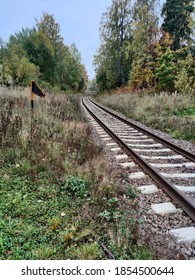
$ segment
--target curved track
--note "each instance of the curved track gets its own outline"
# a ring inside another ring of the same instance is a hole
[[[163,188],[168,195],[174,200],[178,202],[186,213],[190,216],[193,221],[195,221],[195,184],[194,180],[195,176],[195,155],[184,150],[168,141],[161,138],[125,119],[116,115],[110,110],[93,101],[89,97],[84,97],[82,101],[84,106],[91,115],[108,134],[113,139],[117,142],[119,146],[118,150],[121,149],[132,158],[134,162],[140,166],[142,170],[152,178],[159,186]],[[136,178],[136,173],[131,175]],[[129,162],[129,166],[134,164]]]

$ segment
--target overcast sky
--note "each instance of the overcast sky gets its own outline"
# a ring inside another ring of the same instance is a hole
[[[22,28],[35,26],[35,18],[40,19],[43,12],[46,12],[53,15],[57,23],[59,23],[61,28],[61,34],[64,39],[64,43],[67,45],[71,45],[71,43],[75,43],[82,56],[82,61],[85,65],[90,79],[94,78],[94,73],[92,65],[93,60],[93,56],[98,48],[100,43],[99,40],[99,27],[102,13],[106,11],[106,7],[110,7],[112,0],[0,0],[0,36],[4,41],[8,40],[10,35],[21,30]]]

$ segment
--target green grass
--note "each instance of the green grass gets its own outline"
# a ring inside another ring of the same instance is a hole
[[[70,257],[71,252],[66,251],[69,246],[73,244],[78,247],[83,244],[82,238],[78,236],[86,229],[91,228],[91,233],[94,226],[94,220],[85,220],[82,214],[82,208],[85,200],[80,194],[76,194],[73,199],[69,193],[64,191],[61,184],[51,184],[49,179],[45,178],[43,181],[44,174],[40,174],[42,178],[38,179],[36,183],[23,177],[15,176],[9,173],[11,178],[4,177],[0,180],[1,192],[1,200],[0,211],[1,215],[0,230],[0,250],[1,258],[12,259],[65,259]],[[74,226],[76,234],[74,238],[66,239],[67,232],[71,232]],[[88,235],[85,240],[89,239]],[[92,240],[95,237],[91,236]]]
[[[175,113],[175,114],[181,117],[190,117],[195,118],[195,108],[189,108],[185,109],[185,108],[182,110],[177,110],[176,108]]]
[[[28,259],[87,259],[106,259],[107,256],[100,244],[103,243],[108,249],[112,251],[116,259],[131,259],[138,258],[149,259],[155,257],[144,244],[140,247],[139,235],[135,229],[137,222],[137,197],[134,191],[127,187],[128,191],[117,184],[110,183],[113,174],[107,170],[106,162],[102,154],[102,148],[91,140],[91,131],[82,114],[79,105],[79,96],[52,94],[48,95],[45,100],[36,98],[34,114],[31,118],[29,101],[24,92],[14,94],[4,89],[0,94],[0,190],[0,259],[11,259],[15,260]],[[121,194],[121,190],[130,198],[124,200]],[[120,243],[118,237],[121,232]]]

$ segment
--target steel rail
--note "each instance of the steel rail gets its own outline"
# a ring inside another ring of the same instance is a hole
[[[150,132],[145,129],[138,126],[130,121],[127,120],[115,114],[109,109],[97,103],[90,98],[88,99],[94,104],[100,108],[126,124],[132,126],[138,130],[151,137],[157,141],[173,150],[178,153],[194,162],[195,162],[195,155],[191,153],[168,141]]]
[[[193,221],[195,221],[195,205],[192,200],[187,197],[181,192],[165,178],[158,172],[148,163],[144,159],[140,157],[138,153],[131,148],[123,141],[112,131],[94,114],[86,104],[84,101],[85,96],[84,98],[83,96],[82,101],[83,105],[86,109],[92,116],[104,129],[118,144],[127,154],[128,155],[132,157],[135,161],[148,175],[152,177],[155,182],[161,187],[164,189],[164,190],[172,199],[177,201],[182,207],[185,212],[190,216]],[[91,101],[89,98],[87,99]]]

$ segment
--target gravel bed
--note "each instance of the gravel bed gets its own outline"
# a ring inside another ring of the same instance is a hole
[[[162,164],[160,163],[165,164],[163,163],[172,164],[182,164],[186,162],[186,163],[190,161],[189,160],[185,158],[179,159],[167,159],[169,158],[165,159],[154,159],[150,158],[152,159],[148,159],[148,162],[159,164]]]
[[[158,168],[160,167],[155,167],[155,169],[156,169],[160,172],[172,174],[175,173],[190,173],[188,174],[192,173],[195,173],[195,172],[194,168],[186,167],[162,167]],[[195,178],[194,179],[195,181]]]
[[[195,203],[195,193],[193,192],[186,192],[185,194],[188,198],[189,196],[191,200]]]
[[[187,186],[185,187],[190,186],[188,187],[192,186],[195,186],[194,179],[195,178],[188,178],[190,179],[182,178],[176,178],[172,179],[169,179],[170,182],[175,185],[178,185]]]
[[[128,181],[131,186],[135,186],[136,187],[149,185],[154,184],[155,186],[155,183],[150,177],[146,175],[144,178],[140,179],[129,179]]]
[[[168,157],[166,156],[171,156],[175,155],[174,152],[171,151],[169,152],[164,151],[166,152],[150,152],[152,151],[147,152],[143,150],[144,151],[138,152],[142,155],[151,157],[154,156],[158,157],[157,156],[159,157],[161,156],[166,157],[164,156]]]
[[[173,202],[178,211],[175,213],[163,215],[157,215],[151,208],[151,204],[166,202],[172,202],[172,200],[160,187],[158,193],[145,195],[138,191],[138,198],[140,207],[139,214],[139,234],[143,241],[155,251],[156,259],[174,260],[183,259],[188,260],[195,257],[195,242],[190,243],[184,242],[179,242],[168,232],[172,229],[176,229],[182,227],[188,227],[192,226],[195,227],[195,223],[190,219],[176,202]],[[120,186],[128,184],[135,187],[143,185],[156,184],[149,176],[138,180],[134,179],[128,179],[128,173],[137,170],[141,171],[139,167],[127,168],[122,168],[118,163],[125,162],[129,162],[133,161],[129,158],[123,161],[117,161],[113,156],[117,154],[110,151],[110,147],[105,144],[113,141],[106,142],[101,140],[96,130],[92,125],[93,137],[97,143],[98,142],[104,145],[104,155],[107,160],[109,166],[114,170],[116,170],[114,178],[111,179]],[[177,146],[179,141],[181,147],[191,152],[194,149],[192,144],[185,141],[172,140]],[[176,159],[178,160],[169,160],[166,162],[180,163],[184,160]],[[157,131],[158,136],[162,135],[166,138],[166,134]],[[184,185],[185,179],[180,180],[180,185]],[[176,180],[170,180],[174,182]],[[129,199],[128,197],[124,199]]]

